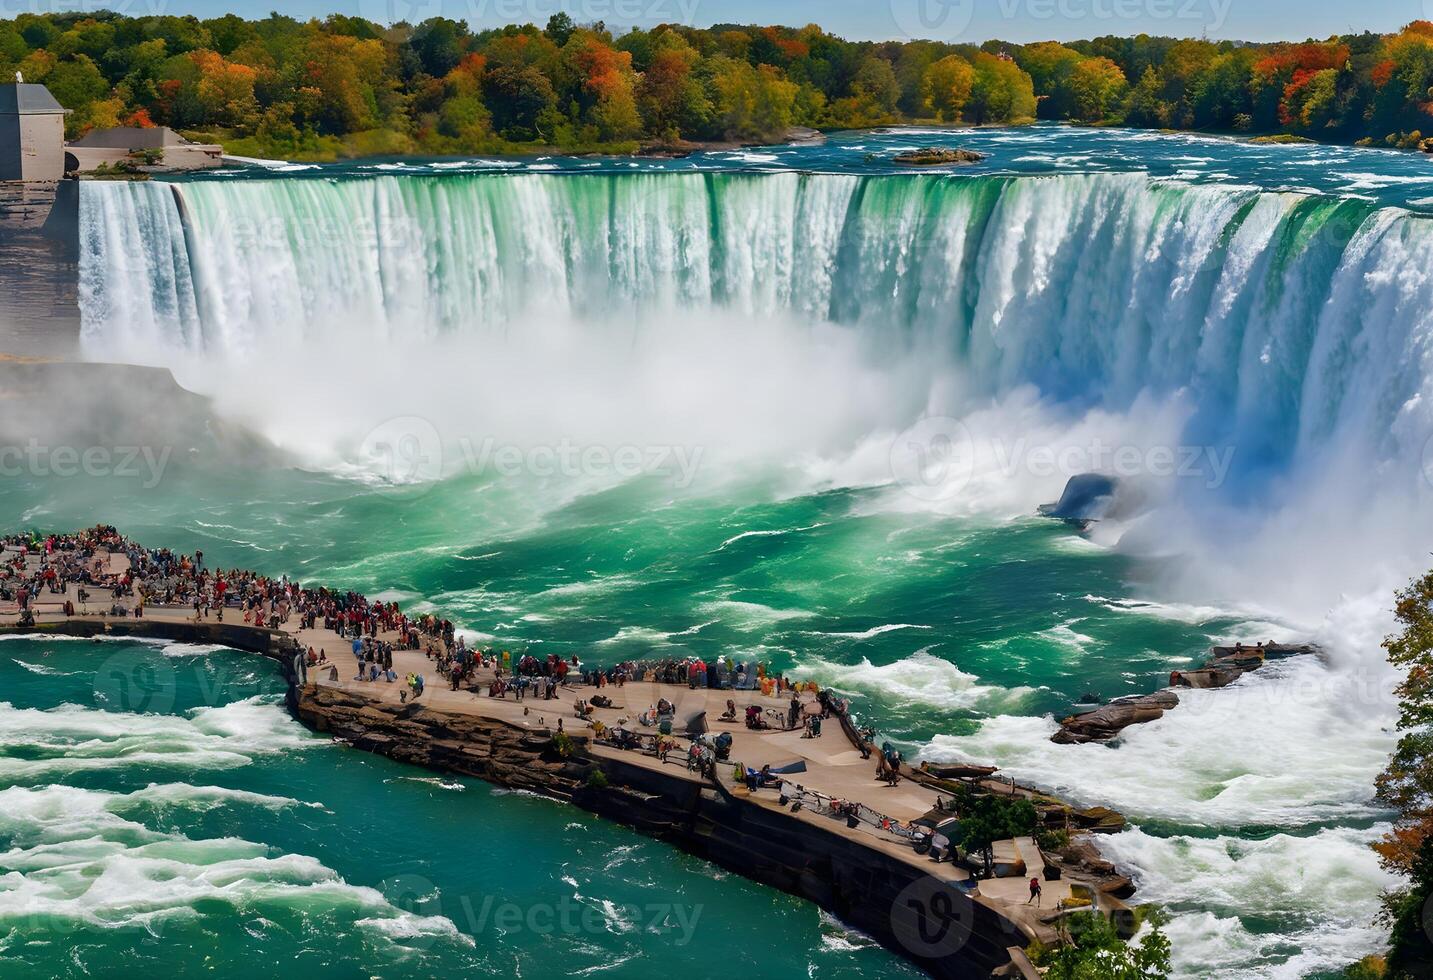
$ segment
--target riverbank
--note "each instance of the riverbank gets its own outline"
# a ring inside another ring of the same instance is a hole
[[[136,637],[223,645],[273,659],[284,676],[288,709],[303,724],[366,751],[572,802],[757,881],[806,898],[938,977],[985,977],[1021,958],[1016,951],[1032,942],[1057,943],[1058,902],[1077,906],[1086,895],[1104,912],[1122,911],[1123,903],[1102,890],[1108,881],[1050,856],[1050,865],[1032,837],[997,843],[995,857],[1003,877],[978,880],[962,864],[935,863],[913,849],[907,827],[949,801],[934,777],[915,773],[895,787],[874,783],[853,728],[837,717],[820,738],[802,739],[800,731],[750,730],[712,720],[711,728],[733,736],[731,758],[753,768],[801,762],[805,771],[785,777],[799,788],[804,806],[793,810],[776,789],[751,790],[733,777],[730,763],[696,772],[680,762],[610,745],[575,717],[575,700],[590,698],[595,689],[573,683],[548,700],[483,697],[494,672],[474,676],[471,688],[441,689],[436,681],[412,701],[402,683],[347,679],[354,666],[351,641],[332,630],[287,624],[271,630],[243,623],[238,608],[225,609],[229,622],[198,618],[191,609],[145,606],[144,616],[83,614],[98,602],[71,583],[62,594],[44,592],[30,605],[34,626],[13,626],[18,614],[0,614],[0,632],[45,635]],[[754,691],[732,691],[635,680],[601,689],[613,703],[590,718],[612,727],[663,696],[678,701],[683,719],[705,711],[711,720],[728,697],[777,712],[786,702]],[[394,672],[432,674],[435,664],[419,650],[392,650]],[[124,554],[109,552],[95,566],[97,579],[123,581],[130,564]],[[1043,908],[1024,905],[1026,876],[1046,878]],[[832,799],[865,804],[854,821],[828,804]],[[103,607],[126,614],[135,603],[130,597],[104,598]],[[971,787],[1023,793],[1029,789],[977,779]],[[41,570],[34,553],[22,558],[27,574]],[[1080,812],[1065,807],[1062,818],[1072,827]],[[378,633],[380,643],[399,640],[398,633]],[[321,667],[308,667],[308,650],[320,657]],[[78,615],[65,615],[64,603],[74,603]],[[13,566],[19,551],[4,556]]]

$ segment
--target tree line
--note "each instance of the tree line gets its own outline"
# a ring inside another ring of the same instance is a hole
[[[1401,736],[1390,762],[1377,779],[1377,800],[1395,813],[1393,828],[1374,845],[1384,868],[1399,876],[1400,884],[1384,895],[1381,921],[1390,928],[1390,945],[1386,958],[1372,956],[1346,971],[1347,980],[1433,980],[1433,571],[1418,578],[1396,594],[1394,609],[1399,631],[1383,641],[1389,662],[1402,674],[1395,692],[1400,707],[1397,729]]]
[[[1019,124],[1036,119],[1264,134],[1412,147],[1433,133],[1433,23],[1417,20],[1395,35],[1362,34],[1301,43],[1247,44],[1141,36],[1062,43],[956,45],[929,41],[852,43],[812,25],[800,28],[719,25],[706,29],[667,25],[615,35],[602,24],[579,25],[561,13],[538,25],[480,29],[442,17],[388,27],[347,15],[304,21],[274,13],[263,20],[97,14],[24,14],[0,23],[0,70],[46,84],[68,110],[68,134],[121,125],[162,125],[223,142],[232,153],[310,159],[386,154],[517,152],[534,148],[618,152],[702,142],[780,141],[792,126],[840,130],[902,123]]]

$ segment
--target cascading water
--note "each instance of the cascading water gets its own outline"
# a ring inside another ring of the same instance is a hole
[[[1108,845],[1149,896],[1176,909],[1176,955],[1183,975],[1295,977],[1345,963],[1378,945],[1371,919],[1383,880],[1366,845],[1380,830],[1371,781],[1390,748],[1388,682],[1377,651],[1390,591],[1426,560],[1425,444],[1433,433],[1433,219],[1367,201],[1107,173],[1042,177],[598,172],[82,184],[82,337],[89,356],[164,364],[276,427],[296,415],[313,442],[338,442],[392,415],[419,414],[512,438],[600,443],[667,439],[727,447],[723,470],[762,456],[764,475],[685,499],[641,485],[562,488],[452,477],[414,507],[302,481],[276,493],[259,478],[191,516],[188,490],[138,513],[173,513],[178,535],[264,563],[276,538],[303,548],[302,569],[369,589],[405,585],[501,643],[579,646],[596,658],[691,648],[704,655],[745,652],[863,695],[894,735],[927,758],[978,758],[1128,813],[1139,827]],[[1094,441],[1229,448],[1228,472],[1179,495],[1110,551],[1020,516],[1057,494],[1067,473],[1035,477],[996,464],[1025,442],[1062,450]],[[1248,678],[1130,734],[1119,748],[1050,745],[1051,717],[1092,686],[1106,696],[1148,690],[1214,640],[1291,628],[1326,645],[1330,659]],[[963,490],[934,504],[891,486],[894,433],[928,415],[952,416],[993,446]]]
[[[1432,428],[1433,221],[1351,200],[1152,183],[1139,174],[1042,178],[922,178],[821,175],[660,175],[492,176],[83,185],[81,274],[84,341],[89,352],[166,363],[191,355],[232,359],[308,339],[419,345],[439,337],[521,329],[524,320],[558,316],[581,319],[683,308],[725,308],[747,318],[790,314],[857,327],[873,356],[918,351],[932,377],[960,368],[968,401],[1031,383],[1057,403],[1124,410],[1143,392],[1188,391],[1197,438],[1238,441],[1245,461],[1280,464],[1334,440],[1361,440],[1392,458],[1416,455]]]

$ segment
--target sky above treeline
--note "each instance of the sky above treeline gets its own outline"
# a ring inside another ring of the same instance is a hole
[[[581,24],[600,20],[615,31],[667,22],[706,28],[719,23],[751,23],[799,26],[814,22],[833,34],[854,40],[905,40],[920,38],[974,44],[995,38],[1021,43],[1043,40],[1069,41],[1105,35],[1157,35],[1255,41],[1299,40],[1366,31],[1389,33],[1416,19],[1433,19],[1433,0],[1159,0],[271,0],[270,4],[223,0],[39,0],[38,12],[110,9],[129,15],[184,14],[212,17],[232,12],[251,19],[273,10],[298,18],[323,17],[334,13],[362,17],[385,24],[403,20],[416,23],[435,15],[465,21],[476,29],[510,23],[542,23],[561,10]]]

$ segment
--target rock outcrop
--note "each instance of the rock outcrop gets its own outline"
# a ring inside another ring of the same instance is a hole
[[[1308,644],[1261,643],[1251,646],[1240,643],[1233,646],[1217,646],[1212,649],[1213,657],[1198,669],[1170,672],[1170,689],[1148,695],[1120,698],[1093,710],[1070,715],[1060,721],[1060,728],[1052,737],[1052,741],[1062,744],[1079,744],[1094,741],[1108,741],[1129,726],[1155,720],[1180,703],[1174,688],[1193,688],[1204,689],[1224,687],[1248,672],[1262,667],[1267,661],[1317,653],[1319,648]]]
[[[1246,673],[1260,668],[1269,661],[1318,652],[1313,645],[1292,645],[1271,643],[1252,646],[1240,645],[1228,647],[1214,647],[1212,659],[1201,667],[1193,670],[1172,672],[1170,676],[1170,686],[1203,689],[1220,688],[1228,685]]]
[[[985,155],[978,152],[962,148],[948,148],[934,147],[907,151],[897,154],[892,161],[901,165],[922,166],[965,165],[977,163],[985,159]]]
[[[1135,482],[1097,473],[1085,473],[1070,477],[1058,502],[1038,506],[1038,512],[1043,516],[1050,517],[1083,527],[1101,520],[1129,520],[1137,515],[1148,506],[1148,489]]]
[[[753,880],[808,899],[940,979],[983,980],[1010,960],[1010,947],[1023,947],[1030,938],[988,902],[943,885],[916,865],[887,854],[836,826],[828,827],[793,814],[736,797],[719,783],[705,783],[606,755],[593,755],[585,735],[570,735],[562,745],[552,734],[524,729],[499,720],[434,710],[419,702],[396,706],[320,685],[301,686],[293,711],[302,724],[359,748],[423,767],[473,776],[501,785],[559,798],[650,835]]]
[[[1180,703],[1175,692],[1166,690],[1153,694],[1118,699],[1089,712],[1070,716],[1060,721],[1061,728],[1051,740],[1061,744],[1078,744],[1096,741],[1108,741],[1129,726],[1155,720]]]

